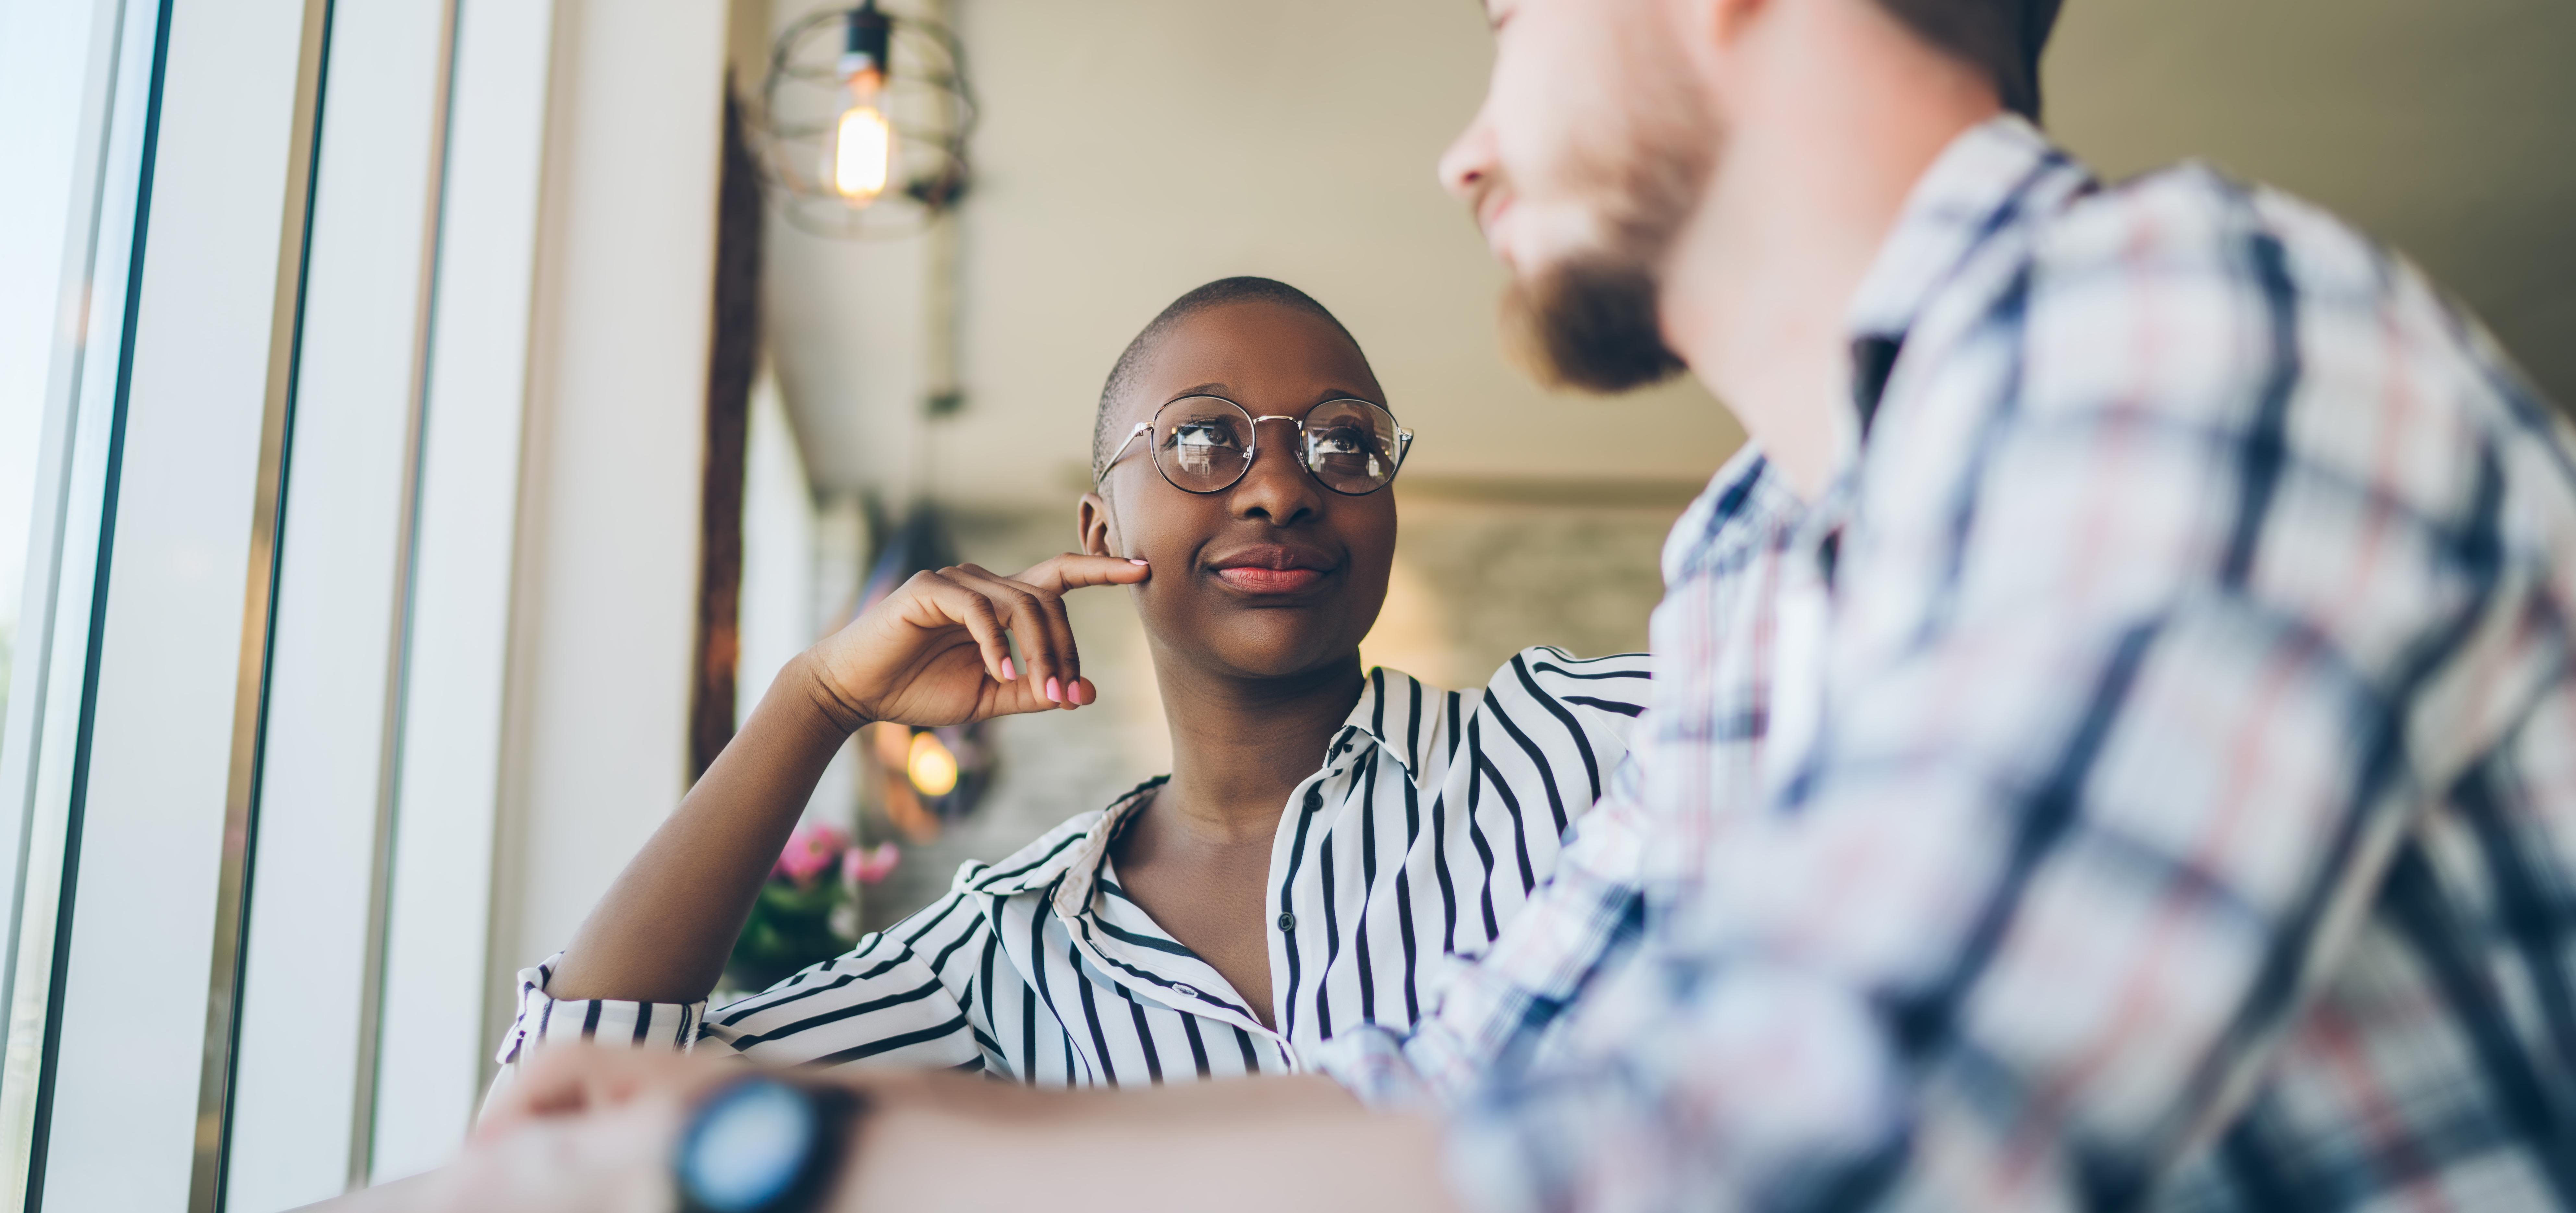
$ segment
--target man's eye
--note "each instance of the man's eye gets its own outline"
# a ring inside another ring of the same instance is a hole
[[[1174,429],[1171,438],[1171,445],[1178,447],[1231,447],[1235,445],[1234,438],[1229,428],[1212,425],[1185,425]]]
[[[1347,455],[1356,456],[1366,453],[1368,448],[1363,436],[1352,430],[1332,430],[1319,433],[1312,438],[1312,449],[1319,455]]]

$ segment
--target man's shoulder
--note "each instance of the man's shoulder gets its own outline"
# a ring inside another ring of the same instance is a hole
[[[2259,359],[2276,351],[2243,341],[2277,319],[2295,323],[2286,336],[2336,355],[2343,348],[2317,339],[2339,335],[2316,327],[2344,320],[2367,323],[2379,334],[2452,350],[2461,347],[2458,318],[2425,276],[2402,256],[2325,208],[2268,185],[2240,180],[2205,162],[2186,161],[2084,193],[2036,223],[2029,245],[2028,277],[2032,308],[2056,307],[2069,325],[2124,332],[2151,321],[2167,327],[2175,340],[2226,342]],[[2232,326],[2191,323],[2195,317],[2239,321]]]
[[[2035,250],[2040,267],[2065,272],[2099,264],[2142,271],[2213,266],[2234,271],[2250,270],[2256,244],[2275,242],[2300,258],[2286,268],[2299,287],[2315,291],[2370,293],[2384,285],[2387,251],[2355,227],[2321,207],[2271,186],[2240,179],[2205,161],[2187,160],[2080,193],[2039,223]]]
[[[2017,313],[2025,327],[2024,401],[2037,416],[2062,407],[2086,412],[2109,403],[2232,431],[2248,422],[2268,393],[2332,399],[2346,422],[2403,404],[2408,426],[2444,431],[2433,440],[2464,450],[2538,398],[2490,337],[2406,258],[2324,208],[2272,187],[2237,179],[2203,162],[2185,162],[2090,191],[2033,223],[2022,265],[1994,306]]]

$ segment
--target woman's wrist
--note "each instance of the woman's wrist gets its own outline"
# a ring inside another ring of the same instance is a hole
[[[771,694],[786,693],[837,735],[833,739],[836,745],[873,721],[864,709],[843,695],[814,650],[809,649],[790,661],[781,672]]]

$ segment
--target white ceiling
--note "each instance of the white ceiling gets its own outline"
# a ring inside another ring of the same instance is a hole
[[[773,353],[818,486],[905,495],[928,482],[947,500],[998,504],[1064,502],[1080,479],[1099,382],[1124,342],[1172,296],[1214,276],[1260,272],[1298,284],[1335,309],[1368,349],[1397,412],[1422,435],[1415,472],[1440,477],[1703,478],[1740,437],[1721,409],[1688,384],[1609,402],[1547,396],[1503,365],[1491,322],[1498,276],[1466,218],[1433,184],[1432,161],[1478,100],[1490,47],[1476,5],[1456,0],[956,0],[984,109],[976,193],[962,212],[962,415],[920,429],[922,244],[847,244],[772,225],[766,304]],[[2071,147],[2115,175],[2194,153],[2320,200],[2414,255],[2475,306],[2562,399],[2576,394],[2576,166],[2566,128],[2576,103],[2576,5],[2549,0],[2071,0],[2047,67],[2051,128]]]

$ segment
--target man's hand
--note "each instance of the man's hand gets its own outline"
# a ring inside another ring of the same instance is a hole
[[[846,729],[875,720],[925,726],[953,725],[1003,715],[1079,706],[1095,699],[1093,687],[1081,677],[1079,655],[1061,598],[1069,590],[1109,584],[1136,584],[1149,578],[1148,567],[1127,558],[1063,554],[1008,579],[971,564],[917,574],[847,626],[813,647],[802,662],[824,710]],[[1025,668],[1010,653],[1016,639]]]
[[[457,1158],[438,1170],[313,1206],[310,1213],[668,1213],[675,1206],[668,1165],[684,1116],[700,1093],[744,1071],[743,1066],[649,1051],[563,1046],[545,1051],[526,1068],[520,1081],[496,1093],[486,1116]]]
[[[617,1111],[638,1101],[657,1100],[685,1105],[712,1088],[746,1073],[748,1064],[738,1058],[706,1058],[653,1049],[616,1049],[569,1044],[544,1048],[521,1066],[516,1078],[493,1090],[473,1135],[478,1140],[503,1136],[536,1122]]]

